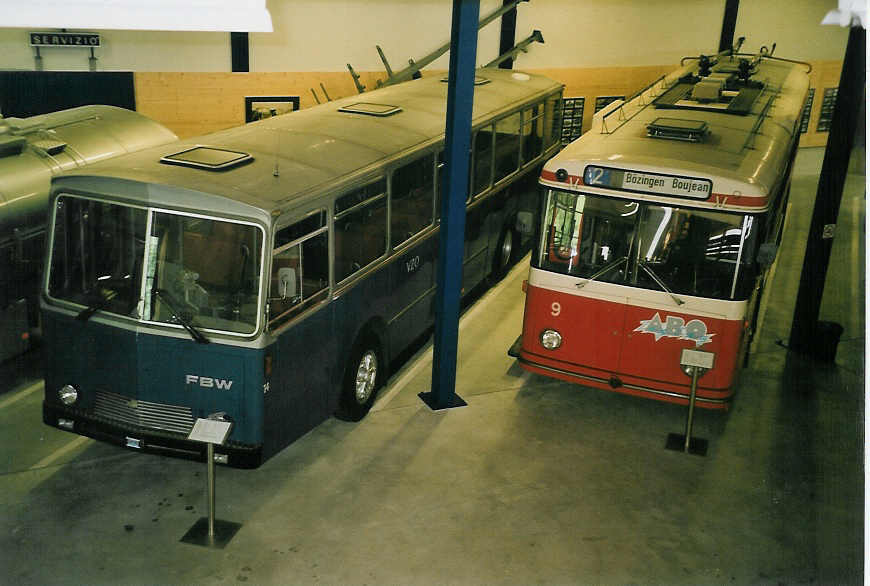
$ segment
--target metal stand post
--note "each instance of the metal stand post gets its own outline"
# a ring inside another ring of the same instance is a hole
[[[691,454],[706,456],[708,445],[707,440],[702,438],[692,438],[692,424],[697,392],[698,378],[713,366],[713,354],[689,349],[683,351],[681,358],[681,366],[687,367],[687,373],[692,377],[687,417],[684,435],[669,433],[666,443],[666,449]]]
[[[214,444],[208,442],[207,447],[207,469],[208,501],[208,537],[213,540],[215,534],[214,530],[215,508],[215,474],[214,451]]]
[[[201,517],[188,531],[182,538],[182,542],[213,548],[223,548],[241,527],[241,523],[219,520],[215,518],[215,504],[216,500],[215,479],[215,463],[214,444],[223,444],[229,432],[231,423],[223,419],[223,414],[212,414],[208,419],[197,419],[193,429],[187,439],[206,443],[207,471],[207,497],[208,517]]]
[[[698,372],[698,367],[691,367],[692,371],[692,380],[691,385],[689,405],[685,430],[684,453],[689,453],[690,449],[693,415],[697,390]]]

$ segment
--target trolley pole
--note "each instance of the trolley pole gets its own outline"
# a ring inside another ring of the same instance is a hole
[[[684,435],[672,433],[668,434],[665,449],[696,455],[705,456],[707,452],[708,440],[701,438],[692,438],[692,432],[693,418],[697,392],[698,379],[705,373],[713,367],[715,354],[708,352],[689,349],[682,349],[680,365],[692,379],[689,398],[688,410]]]

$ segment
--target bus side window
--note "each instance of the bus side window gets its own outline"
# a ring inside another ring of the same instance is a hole
[[[543,109],[541,105],[535,105],[523,112],[522,145],[522,164],[524,165],[538,157],[542,153],[543,147]]]
[[[428,155],[396,170],[392,176],[390,196],[391,215],[390,226],[392,247],[396,247],[432,224],[433,204],[434,170],[433,155]]]
[[[514,114],[495,122],[495,173],[494,182],[497,183],[517,170],[519,165],[520,147],[520,112]]]
[[[478,130],[473,137],[472,154],[472,187],[471,194],[476,195],[486,190],[491,185],[492,171],[493,145],[493,128],[491,125]]]
[[[320,210],[311,214],[303,220],[280,230],[276,233],[270,277],[269,310],[270,327],[276,327],[298,313],[326,298],[328,286],[328,238],[325,210]]]
[[[382,180],[376,183],[350,193],[337,199],[335,206],[334,238],[335,242],[335,281],[340,282],[360,270],[385,254],[387,230],[386,213],[386,193],[382,190],[386,183]]]

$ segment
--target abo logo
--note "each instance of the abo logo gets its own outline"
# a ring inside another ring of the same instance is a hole
[[[667,316],[664,323],[657,312],[651,319],[641,320],[640,325],[633,331],[651,334],[655,337],[655,341],[659,341],[663,337],[694,341],[697,348],[711,341],[714,334],[708,333],[706,324],[698,319],[693,319],[686,323],[683,318],[675,316]]]

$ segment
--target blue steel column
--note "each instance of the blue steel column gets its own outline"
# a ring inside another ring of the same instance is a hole
[[[419,395],[433,409],[442,409],[466,404],[455,393],[456,361],[464,247],[465,218],[469,179],[469,165],[472,109],[479,14],[479,0],[454,0],[453,7],[448,86],[445,156],[447,166],[442,188],[441,217],[437,279],[434,353],[431,392]]]

